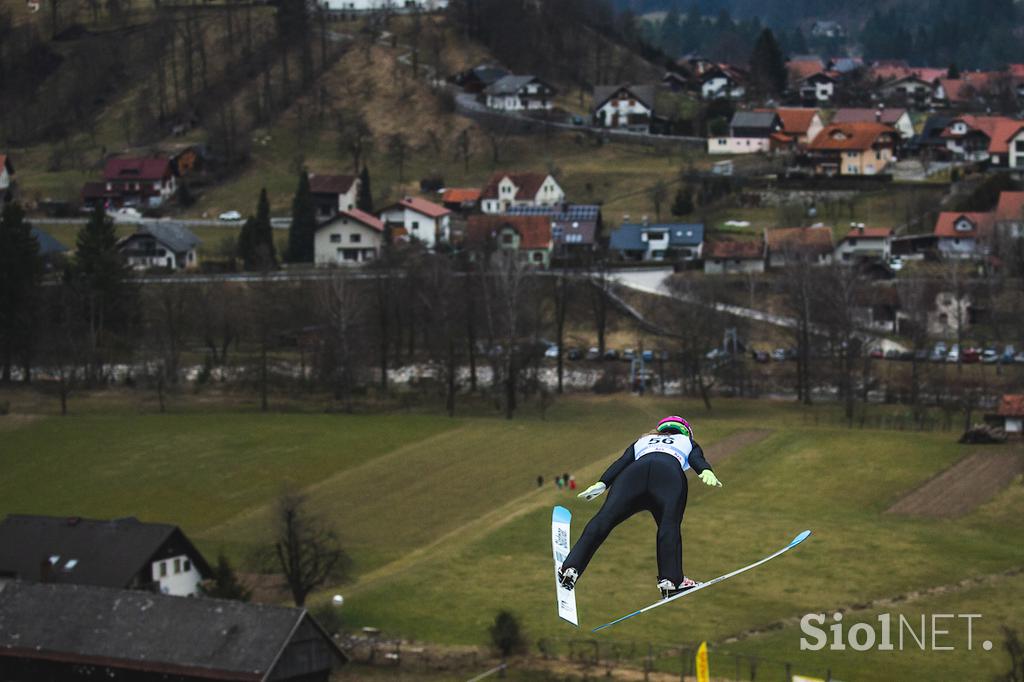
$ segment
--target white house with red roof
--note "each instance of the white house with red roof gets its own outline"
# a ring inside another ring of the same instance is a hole
[[[971,258],[982,257],[986,251],[985,245],[990,237],[993,223],[993,213],[965,212],[940,212],[933,231],[937,239],[937,248],[942,255],[949,258]]]
[[[1024,121],[1000,116],[985,116],[963,115],[951,121],[940,136],[946,140],[947,148],[954,157],[969,161],[989,161],[991,165],[1002,167],[1024,167]]]
[[[317,228],[314,240],[314,261],[317,266],[346,265],[353,265],[372,261],[378,257],[384,240],[385,224],[376,217],[357,208],[340,212]]]
[[[429,248],[433,248],[439,243],[447,243],[451,241],[451,211],[445,207],[417,197],[405,196],[398,202],[384,209],[379,216],[388,227],[402,227],[409,236],[423,243]]]
[[[1009,435],[1019,436],[1024,435],[1024,394],[1003,394],[1000,399],[1000,403],[994,416],[996,423],[1001,422],[1005,432]]]
[[[1018,191],[1005,191],[1000,193],[994,217],[995,227],[998,235],[1002,237],[1021,238],[1024,234],[1024,192]]]
[[[177,189],[176,174],[169,157],[147,157],[143,158],[123,157],[112,157],[105,162],[103,177],[103,195],[107,204],[115,206],[132,206],[157,207],[173,197]]]
[[[839,240],[835,248],[835,262],[842,264],[854,264],[867,261],[887,261],[890,256],[893,229],[885,227],[869,227],[859,224],[852,227],[849,232]]]
[[[868,108],[842,108],[837,110],[833,116],[830,124],[855,123],[880,123],[893,127],[904,141],[908,140],[914,136],[915,132],[912,120],[908,111],[904,108],[880,107],[876,109]]]
[[[311,174],[309,176],[310,189],[316,209],[317,217],[322,220],[332,217],[342,211],[349,211],[355,209],[357,204],[360,181],[358,177],[354,175]]]
[[[514,206],[541,206],[552,207],[565,202],[565,193],[554,177],[549,174],[526,172],[519,173],[499,172],[493,175],[481,193],[481,209],[483,213],[492,214],[502,213]]]
[[[819,110],[815,108],[793,108],[781,107],[775,110],[783,125],[782,133],[792,139],[800,146],[805,146],[811,142],[824,127],[823,121]]]

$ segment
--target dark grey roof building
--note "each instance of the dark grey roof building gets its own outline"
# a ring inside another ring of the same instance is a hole
[[[202,598],[189,599],[91,586],[29,583],[14,581],[0,583],[0,679],[10,682],[71,682],[100,679],[175,682],[214,680],[297,682],[327,682],[332,668],[348,660],[316,621],[303,609]]]
[[[126,236],[118,242],[118,249],[126,259],[129,265],[137,268],[164,267],[175,269],[191,268],[198,266],[197,248],[200,241],[184,224],[167,221],[141,223],[133,234]]]
[[[754,138],[769,138],[773,132],[781,131],[783,127],[780,117],[775,111],[737,111],[733,116],[730,122],[731,137]]]
[[[134,518],[106,520],[9,514],[0,524],[0,578],[53,583],[68,583],[156,591],[179,596],[197,594],[200,581],[213,576],[209,564],[178,527],[167,524],[141,522]]]

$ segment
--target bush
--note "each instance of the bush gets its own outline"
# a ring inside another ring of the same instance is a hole
[[[492,642],[503,657],[524,652],[526,648],[525,640],[517,617],[509,611],[501,610],[496,616],[494,623],[489,629]]]

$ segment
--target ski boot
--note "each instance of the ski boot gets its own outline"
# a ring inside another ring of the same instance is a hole
[[[658,582],[658,587],[661,593],[663,599],[682,593],[700,585],[700,583],[684,576],[683,581],[677,585],[667,579],[663,579]]]
[[[579,576],[578,572],[575,568],[569,567],[564,570],[560,568],[558,571],[558,580],[560,585],[565,589],[570,591],[574,589],[575,583]]]

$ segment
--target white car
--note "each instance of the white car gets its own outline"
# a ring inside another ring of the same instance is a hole
[[[551,345],[546,349],[545,353],[545,357],[553,359],[558,358],[559,354],[559,347],[556,345]]]
[[[220,221],[233,222],[242,220],[242,216],[241,213],[235,210],[232,210],[221,213],[218,218]]]
[[[115,223],[132,223],[141,222],[143,216],[137,209],[130,207],[122,207],[109,212],[108,215],[113,219]]]

